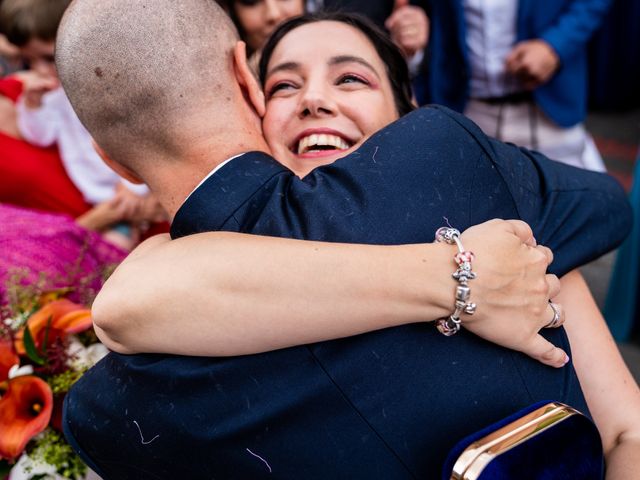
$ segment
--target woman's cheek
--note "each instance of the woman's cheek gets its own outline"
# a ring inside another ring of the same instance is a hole
[[[286,103],[278,99],[267,100],[266,107],[266,112],[263,121],[263,131],[266,139],[269,144],[281,143],[284,141],[283,136],[287,130],[287,126],[290,122],[291,116],[289,111],[286,107]]]

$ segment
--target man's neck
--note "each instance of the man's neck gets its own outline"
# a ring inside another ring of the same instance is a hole
[[[202,181],[208,175],[216,168],[227,160],[238,155],[251,151],[260,151],[270,154],[269,149],[262,136],[245,136],[241,141],[231,142],[218,142],[212,141],[192,146],[188,154],[181,159],[171,159],[163,162],[164,167],[154,169],[144,176],[149,186],[172,219],[185,200]]]

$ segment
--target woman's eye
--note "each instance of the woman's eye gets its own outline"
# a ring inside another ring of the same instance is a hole
[[[342,84],[354,84],[356,83],[363,84],[367,85],[368,83],[366,80],[359,76],[352,74],[347,74],[340,77],[339,78],[336,83],[339,85]]]
[[[280,82],[271,87],[268,91],[268,98],[272,97],[275,93],[286,91],[292,89],[296,87],[291,83],[287,82]]]

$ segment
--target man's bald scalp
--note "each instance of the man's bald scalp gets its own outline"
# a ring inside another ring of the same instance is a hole
[[[112,158],[131,167],[135,157],[143,149],[148,152],[179,153],[182,121],[195,107],[201,110],[204,104],[221,105],[230,98],[232,65],[231,52],[237,40],[237,33],[224,11],[212,0],[74,0],[65,14],[58,33],[56,48],[56,63],[62,84],[77,114],[98,143]]]

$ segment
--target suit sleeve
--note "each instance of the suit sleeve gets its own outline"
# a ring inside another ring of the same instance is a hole
[[[611,0],[573,0],[559,17],[556,22],[539,36],[551,45],[558,54],[562,63],[566,63],[576,52],[583,51],[587,42],[602,22],[612,2]]]

